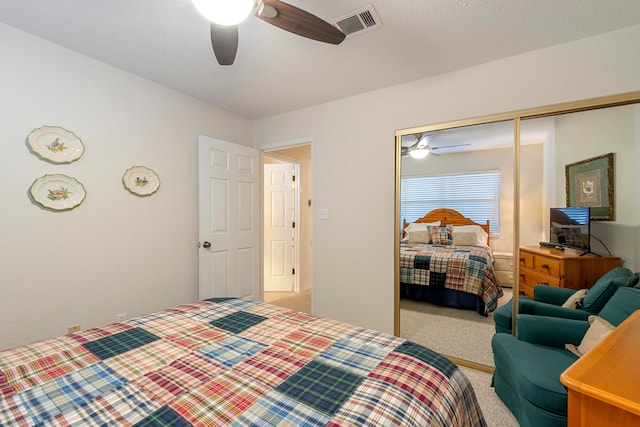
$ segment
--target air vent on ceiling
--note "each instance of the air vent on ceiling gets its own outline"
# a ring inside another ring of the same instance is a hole
[[[334,25],[349,37],[358,34],[378,28],[382,26],[382,23],[375,10],[373,5],[368,5],[360,9],[356,10],[334,20]]]

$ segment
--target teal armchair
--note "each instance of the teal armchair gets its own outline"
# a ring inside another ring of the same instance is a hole
[[[544,426],[549,427],[567,427],[567,391],[560,381],[560,374],[579,359],[577,355],[565,349],[565,344],[579,344],[590,326],[589,321],[583,320],[544,316],[536,314],[517,314],[516,319],[518,334],[517,338],[510,334],[497,333],[493,336],[492,343],[495,366],[493,385],[497,394],[515,416],[522,427]],[[632,313],[640,308],[640,290],[628,287],[619,287],[598,315],[616,327]]]
[[[639,275],[624,267],[616,267],[599,278],[587,294],[580,308],[566,308],[561,305],[577,291],[572,289],[560,288],[548,285],[538,284],[534,286],[534,299],[523,296],[519,297],[519,314],[525,314],[538,315],[580,320],[587,320],[590,315],[598,314],[613,295],[619,287],[633,287],[638,285]],[[511,333],[512,325],[512,300],[497,309],[493,312],[496,333]]]

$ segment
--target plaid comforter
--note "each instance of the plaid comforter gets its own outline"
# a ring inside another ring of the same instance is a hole
[[[482,297],[486,307],[486,313],[491,312],[497,307],[498,299],[503,296],[503,292],[495,276],[493,265],[493,258],[489,248],[481,246],[448,246],[430,245],[419,243],[401,242],[400,257],[400,282],[415,285],[444,288],[468,293]]]
[[[470,383],[457,367],[435,352],[406,340],[327,319],[314,317],[255,301],[239,299],[218,299],[186,305],[100,328],[96,328],[0,352],[0,426],[100,426],[104,425],[145,426],[351,426],[358,425],[381,426],[486,426]]]

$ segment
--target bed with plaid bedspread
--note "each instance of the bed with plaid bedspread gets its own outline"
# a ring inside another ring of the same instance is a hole
[[[467,246],[433,245],[403,241],[400,250],[400,280],[402,284],[414,285],[465,293],[476,296],[482,301],[482,315],[491,312],[497,307],[498,299],[503,296],[503,292],[496,278],[493,266],[493,259],[490,248],[483,246]]]
[[[181,306],[130,320],[84,331],[0,352],[0,426],[92,426],[114,425],[131,426],[428,426],[486,426],[486,424],[469,381],[454,364],[431,350],[400,338],[328,319],[295,312],[257,301],[241,299],[214,299]]]

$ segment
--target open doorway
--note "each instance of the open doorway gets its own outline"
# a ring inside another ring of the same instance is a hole
[[[311,313],[312,277],[312,217],[311,146],[307,144],[293,147],[265,151],[263,159],[263,219],[263,297],[264,301],[300,312]]]

